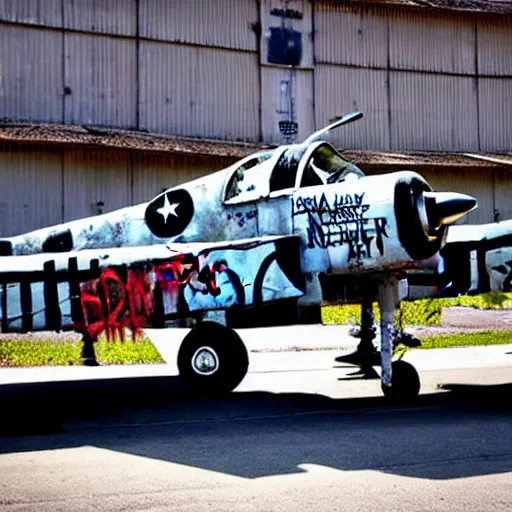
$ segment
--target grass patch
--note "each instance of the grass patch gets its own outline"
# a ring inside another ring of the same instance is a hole
[[[82,341],[29,340],[17,340],[0,340],[0,367],[26,367],[49,366],[82,366],[81,356]],[[96,353],[98,362],[103,365],[122,364],[144,364],[163,363],[161,356],[150,341],[146,338],[142,338],[135,343],[131,341],[120,342],[119,340],[108,342],[104,339],[100,339],[95,345]]]
[[[422,344],[421,349],[444,348],[453,347],[476,346],[496,345],[505,344],[512,344],[512,331],[497,331],[495,332],[486,332],[464,333],[452,335],[444,335],[422,338]]]
[[[444,304],[436,299],[424,299],[411,302],[402,302],[399,310],[397,314],[397,320],[403,325],[439,325]],[[333,306],[326,306],[322,308],[322,323],[327,324],[345,325],[348,324],[359,324],[361,321],[361,309],[360,305],[351,305]],[[377,303],[373,303],[373,309],[376,322],[380,322],[380,312]]]

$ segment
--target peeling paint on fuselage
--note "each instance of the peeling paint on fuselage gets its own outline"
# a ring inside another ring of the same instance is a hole
[[[27,255],[45,252],[43,247],[48,238],[70,231],[72,240],[72,246],[70,250],[80,250],[100,248],[147,245],[151,245],[162,241],[154,236],[144,223],[144,213],[147,203],[134,206],[126,208],[105,214],[72,221],[58,225],[3,239],[4,242],[12,242],[12,255]]]

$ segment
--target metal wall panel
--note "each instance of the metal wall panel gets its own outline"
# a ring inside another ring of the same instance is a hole
[[[314,4],[315,42],[315,63],[327,63],[346,64],[362,66],[386,67],[388,58],[388,18],[382,9],[362,9],[347,8],[339,5],[335,6],[330,2],[321,1]]]
[[[499,219],[502,220],[512,219],[512,167],[508,167],[502,170],[496,171],[495,176],[495,207],[499,215]]]
[[[390,145],[389,120],[389,109],[387,87],[387,71],[366,69],[346,68],[340,66],[322,65],[317,65],[315,72],[315,80],[316,128],[320,128],[349,112],[362,111],[365,117],[360,120],[334,131],[330,137],[331,141],[343,148],[356,148],[389,149]]]
[[[44,25],[52,27],[62,27],[62,0],[0,0],[0,20],[30,24]]]
[[[128,152],[83,149],[79,149],[69,149],[64,151],[64,192],[63,196],[64,204],[64,221],[68,221],[98,214],[100,209],[105,213],[131,205],[131,175],[130,156]],[[104,202],[104,207],[98,207],[97,202]]]
[[[268,143],[283,144],[302,141],[315,131],[314,126],[313,70],[309,70],[270,66],[263,66],[261,70],[262,76],[262,126],[263,140]],[[297,133],[288,135],[279,130],[279,122],[296,123]]]
[[[478,41],[478,59],[479,73],[490,75],[512,75],[512,18],[509,16],[478,17],[477,35]]]
[[[478,208],[459,221],[459,224],[480,224],[493,222],[494,203],[493,182],[494,180],[492,172],[488,170],[480,171],[469,168],[447,171],[446,169],[440,168],[439,170],[425,171],[420,172],[426,179],[435,191],[448,191],[461,193],[471,195],[477,198],[478,202]]]
[[[251,25],[258,21],[257,0],[251,0],[178,0],[140,0],[140,33],[141,37],[174,42],[182,42],[255,51],[257,47],[257,39]]]
[[[467,16],[419,11],[392,10],[390,14],[390,64],[392,68],[415,70],[421,70],[471,74],[475,72],[475,33],[473,19]]]
[[[89,35],[66,33],[65,38],[65,84],[69,89],[69,93],[65,97],[65,121],[71,123],[122,127],[123,128],[133,128],[136,124],[136,91],[137,87],[136,72],[136,41],[132,40]]]
[[[479,84],[480,138],[481,151],[512,151],[512,79],[484,78],[480,78]]]
[[[3,25],[0,24],[0,118],[27,121],[61,122],[63,117],[62,86],[63,82],[61,61],[57,58],[62,52],[62,35],[55,31]]]
[[[2,182],[0,189],[0,237],[10,236],[62,222],[62,153],[58,150],[42,149],[13,145],[3,145],[0,149],[0,174]]]
[[[192,136],[234,140],[259,140],[259,77],[257,55],[226,50],[205,48],[164,43],[142,42],[140,47],[141,77],[140,100],[140,119],[141,127],[150,131]]]
[[[134,36],[136,34],[137,16],[137,4],[136,0],[62,0],[64,3],[64,27],[68,29]]]
[[[474,78],[437,75],[427,75],[419,73],[393,72],[390,74],[391,148],[397,150],[465,151],[478,151],[478,135],[477,96]]]
[[[164,190],[206,175],[229,166],[234,161],[230,159],[217,157],[184,156],[171,154],[167,155],[147,153],[133,153],[133,205],[148,201]]]

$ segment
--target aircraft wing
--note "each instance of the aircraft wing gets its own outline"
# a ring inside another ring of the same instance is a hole
[[[429,296],[456,296],[462,294],[477,294],[491,291],[504,292],[512,292],[512,220],[480,225],[453,225],[448,230],[447,243],[438,256],[426,262],[423,272],[412,272],[408,273],[409,295],[411,299]]]
[[[222,242],[177,244],[75,251],[63,253],[47,253],[25,256],[9,256],[0,258],[0,324],[3,332],[18,331],[75,329],[82,331],[94,327],[94,334],[113,328],[131,327],[162,326],[166,319],[187,316],[200,311],[248,306],[304,295],[299,256],[299,237],[293,236],[272,236]]]

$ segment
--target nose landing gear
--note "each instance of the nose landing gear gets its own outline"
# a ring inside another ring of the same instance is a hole
[[[380,355],[373,343],[376,333],[372,304],[374,300],[374,295],[367,288],[361,308],[361,327],[357,335],[361,340],[355,352],[336,358],[336,361],[355,365],[360,367],[359,374],[364,377],[374,374],[373,366],[381,366],[381,388],[386,398],[393,402],[410,402],[420,393],[420,379],[417,371],[411,364],[400,359],[393,362],[393,352],[395,347],[400,344],[409,347],[419,346],[420,342],[416,337],[395,330],[395,314],[399,305],[398,282],[395,276],[391,274],[380,280],[377,285],[377,295],[381,317],[380,326]]]

